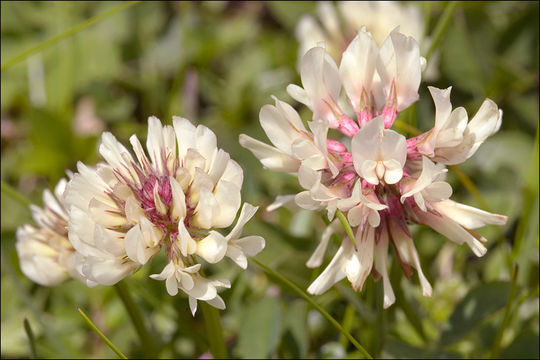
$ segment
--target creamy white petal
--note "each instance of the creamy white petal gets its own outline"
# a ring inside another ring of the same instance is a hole
[[[208,236],[197,242],[197,249],[196,254],[200,256],[210,263],[216,263],[224,257],[227,250],[227,239],[218,232],[211,230]]]
[[[275,171],[292,172],[296,172],[300,165],[300,161],[292,156],[282,152],[279,150],[244,134],[240,134],[239,139],[240,145],[249,150],[260,160],[264,167]]]

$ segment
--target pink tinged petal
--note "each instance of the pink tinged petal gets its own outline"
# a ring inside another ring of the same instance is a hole
[[[227,240],[236,239],[239,237],[242,232],[244,226],[254,215],[259,208],[248,203],[244,203],[240,214],[236,224],[229,234],[226,237]]]
[[[154,186],[153,191],[154,204],[157,211],[160,215],[166,215],[168,211],[168,207],[163,202],[159,194],[159,184],[157,181]]]
[[[386,161],[391,159],[397,161],[402,169],[404,165],[406,160],[407,154],[407,149],[406,138],[402,135],[392,130],[384,130],[380,150],[380,160]]]
[[[372,269],[373,263],[373,257],[375,238],[374,229],[371,227],[365,227],[365,228],[357,230],[355,242],[356,242],[356,248],[352,253],[351,257],[345,268],[345,272],[349,281],[350,281],[352,286],[355,291],[361,291],[364,283]]]
[[[507,216],[491,213],[469,206],[455,202],[451,200],[447,200],[434,204],[435,209],[467,229],[475,229],[489,224],[498,225],[504,225],[507,221]]]
[[[435,140],[440,130],[443,129],[450,116],[452,109],[450,98],[452,86],[445,89],[441,89],[431,86],[427,86],[430,92],[434,102],[435,106],[435,115],[434,136]]]
[[[178,225],[178,235],[179,247],[180,251],[183,256],[187,256],[193,254],[197,249],[197,245],[196,241],[192,238],[184,224],[184,218],[180,218]]]
[[[298,138],[302,138],[303,136],[297,132],[297,131],[283,115],[276,106],[266,104],[262,107],[259,114],[259,120],[266,134],[274,146],[286,154],[291,154],[291,145],[294,140]]]
[[[301,87],[297,85],[293,84],[289,84],[286,89],[288,93],[292,98],[301,103],[305,105],[311,109],[313,107],[311,98],[310,98],[305,90]]]
[[[229,244],[229,245],[226,252],[226,256],[233,260],[235,263],[243,269],[246,269],[248,264],[247,262],[247,258],[242,250],[234,245]]]
[[[490,136],[500,129],[502,118],[502,111],[499,110],[495,102],[489,99],[485,99],[480,108],[473,118],[472,118],[467,127],[470,133],[474,135],[475,140],[474,144],[467,154],[467,158],[473,155],[481,144]]]
[[[126,200],[124,209],[125,215],[127,220],[133,224],[138,223],[140,217],[145,215],[144,211],[141,207],[139,202],[137,201],[133,195],[130,195]]]
[[[363,27],[358,33],[349,45],[343,54],[340,65],[339,70],[340,75],[343,82],[343,86],[352,105],[356,113],[360,112],[364,106],[369,108],[370,104],[361,104],[362,91],[370,92],[374,76],[379,49],[369,33],[368,34]]]
[[[297,111],[289,104],[285,102],[280,100],[276,96],[272,96],[275,102],[275,105],[281,114],[288,122],[293,128],[299,132],[306,132],[306,129]]]
[[[172,177],[169,177],[170,187],[171,185],[172,199],[172,207],[171,214],[173,219],[177,220],[186,216],[186,212],[185,195],[180,184]]]
[[[197,242],[197,251],[196,253],[210,263],[216,263],[224,257],[227,250],[227,239],[217,232],[212,230],[205,238]]]
[[[389,227],[394,244],[401,260],[405,263],[414,267],[417,271],[424,296],[432,296],[432,288],[426,277],[425,277],[421,268],[419,257],[411,237],[407,234],[404,231],[397,223],[391,222]]]
[[[320,119],[309,122],[309,126],[313,133],[314,137],[314,144],[323,155],[327,162],[327,166],[329,167],[333,178],[337,175],[339,171],[333,161],[328,157],[327,142],[328,125],[327,121]]]
[[[328,244],[330,237],[341,227],[341,223],[337,220],[335,220],[326,227],[322,234],[320,242],[314,252],[311,256],[306,263],[306,267],[313,268],[319,267],[322,263]]]
[[[463,140],[463,134],[467,126],[468,116],[466,111],[463,107],[459,107],[453,110],[444,127],[439,132],[437,136],[436,143],[437,147],[451,147],[459,145]]]
[[[136,174],[132,167],[133,159],[126,148],[116,140],[116,139],[110,132],[104,132],[102,136],[101,143],[99,147],[99,152],[110,165],[129,179],[130,178],[136,181]]]
[[[421,78],[421,66],[419,48],[417,43],[412,37],[408,37],[400,33],[398,27],[392,31],[380,48],[380,56],[377,65],[377,70],[381,78],[384,85],[385,94],[388,96],[393,82],[396,88],[397,106],[397,111],[400,112],[419,99],[418,90]]]
[[[319,295],[323,293],[346,276],[344,269],[349,259],[349,254],[352,249],[352,247],[349,240],[344,240],[333,258],[329,264],[325,269],[309,287],[308,286],[307,292],[314,295]]]
[[[240,134],[239,138],[239,142],[241,146],[251,151],[261,162],[264,167],[274,171],[291,172],[296,172],[301,164],[299,160],[275,148],[250,137],[244,134]]]
[[[382,117],[376,117],[360,129],[354,136],[351,141],[351,145],[354,167],[358,174],[364,177],[362,173],[362,168],[365,168],[367,172],[366,176],[371,176],[371,169],[375,169],[376,163],[374,166],[372,162],[376,162],[379,160],[380,146],[383,135],[384,125]],[[368,164],[370,165],[362,165],[368,160],[373,161]],[[377,182],[369,182],[374,184],[378,184],[378,179]]]
[[[240,188],[236,185],[227,181],[220,181],[217,186],[214,192],[215,198],[218,204],[218,211],[214,214],[213,223],[213,227],[220,228],[224,228],[230,226],[233,222],[241,202]]]
[[[449,239],[450,240],[458,244],[463,244],[465,241],[477,257],[482,257],[487,251],[486,247],[483,245],[481,241],[477,239],[456,222],[449,217],[443,217],[431,214],[432,213],[424,213],[420,215],[421,221]]]
[[[382,229],[379,240],[375,246],[375,252],[374,265],[376,270],[382,276],[383,280],[383,285],[384,293],[383,306],[385,309],[392,305],[395,301],[395,296],[389,278],[387,269],[388,251],[388,233],[386,229]]]
[[[301,61],[300,73],[303,86],[311,102],[314,120],[320,119],[324,119],[328,121],[331,127],[337,127],[339,124],[329,104],[334,104],[339,97],[341,85],[338,69],[334,61],[326,52],[324,48],[318,46],[309,50],[303,57]]]
[[[194,125],[187,119],[177,116],[173,116],[173,127],[176,134],[178,145],[178,154],[180,159],[183,159],[186,155],[187,151],[191,148],[195,148],[196,140],[195,133],[196,135],[196,129]]]
[[[147,169],[148,165],[149,165],[149,161],[147,157],[139,140],[136,135],[132,135],[129,140],[131,144],[141,168],[146,169]]]

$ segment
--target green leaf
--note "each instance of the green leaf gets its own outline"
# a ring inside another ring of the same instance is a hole
[[[516,336],[514,340],[509,346],[502,350],[500,354],[500,358],[508,358],[512,359],[523,358],[539,358],[539,347],[540,349],[539,335],[538,333],[529,328],[526,328]]]
[[[290,330],[291,333],[298,348],[298,357],[305,358],[307,354],[309,340],[307,334],[308,336],[306,321],[307,311],[305,302],[297,300],[292,303],[287,304],[284,321],[284,330]]]
[[[276,348],[279,343],[281,328],[281,311],[279,303],[277,299],[272,297],[267,297],[261,299],[257,302],[250,305],[245,311],[239,334],[239,341],[237,350],[240,356],[244,358],[268,358]]]
[[[404,359],[408,358],[417,359],[435,359],[458,358],[462,358],[458,353],[452,352],[436,351],[423,348],[416,347],[397,340],[388,340],[382,354],[382,358],[395,358]]]
[[[457,305],[449,320],[448,327],[441,335],[440,342],[441,345],[447,345],[452,344],[460,340],[483,323],[486,319],[505,306],[508,300],[511,288],[510,282],[496,281],[478,286],[470,290],[463,300]]]

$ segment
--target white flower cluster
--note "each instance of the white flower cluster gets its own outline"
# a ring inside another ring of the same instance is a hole
[[[426,224],[458,244],[467,243],[478,257],[486,252],[483,242],[487,240],[472,230],[487,224],[503,225],[506,221],[505,216],[488,213],[450,200],[452,189],[444,180],[447,165],[460,163],[472,156],[483,141],[498,130],[501,124],[502,113],[493,101],[486,99],[470,122],[464,108],[451,109],[450,89],[429,88],[436,106],[435,125],[430,131],[410,139],[390,129],[398,114],[417,100],[423,61],[416,41],[394,29],[379,48],[369,32],[362,28],[344,51],[339,68],[322,46],[311,48],[301,59],[300,75],[303,87],[289,84],[287,91],[293,98],[309,107],[314,114],[306,129],[295,109],[275,98],[275,105],[265,105],[260,112],[260,123],[274,147],[243,134],[239,136],[241,145],[252,151],[265,167],[273,170],[296,174],[304,190],[296,195],[280,196],[269,208],[275,208],[292,199],[302,208],[313,210],[326,209],[331,221],[337,209],[345,213],[355,233],[354,241],[344,238],[339,249],[327,267],[308,289],[311,294],[321,294],[346,276],[355,290],[361,289],[370,272],[384,280],[384,307],[390,306],[395,300],[387,271],[389,242],[393,244],[400,264],[408,278],[412,273],[411,267],[416,269],[425,296],[431,296],[432,289],[421,269],[419,258],[407,223]],[[321,243],[307,263],[309,267],[320,267],[330,237],[340,226],[335,219],[323,234]],[[337,129],[347,137],[343,143],[327,137],[329,128]],[[349,104],[338,101],[343,87]]]
[[[431,43],[431,39],[424,37],[425,23],[421,7],[416,3],[407,3],[392,1],[339,1],[335,6],[332,2],[322,1],[317,3],[317,19],[310,15],[303,15],[296,26],[296,36],[299,42],[299,59],[303,56],[307,51],[322,42],[326,44],[327,51],[336,62],[340,61],[343,51],[364,25],[371,34],[374,40],[378,45],[382,44],[388,35],[396,26],[400,26],[401,32],[406,35],[414,38],[420,45],[421,54],[426,53]],[[424,78],[428,80],[435,80],[438,76],[438,53],[434,53],[424,73]]]
[[[27,225],[18,230],[18,247],[23,271],[32,279],[44,285],[54,285],[67,278],[66,269],[74,277],[81,279],[89,286],[114,284],[136,271],[164,248],[168,263],[160,274],[151,275],[152,279],[166,280],[166,289],[170,295],[176,295],[179,289],[188,294],[191,311],[195,313],[198,299],[218,308],[226,308],[223,300],[217,293],[216,287],[231,287],[228,279],[212,280],[203,277],[200,260],[215,264],[228,256],[244,270],[247,266],[247,256],[254,256],[265,247],[264,239],[259,236],[241,237],[243,226],[255,214],[257,207],[244,203],[236,224],[226,237],[214,229],[228,228],[233,222],[241,204],[242,169],[226,152],[218,148],[215,134],[205,126],[194,127],[186,118],[173,117],[173,126],[163,126],[157,118],[151,116],[148,122],[147,157],[138,138],[134,134],[130,139],[136,159],[110,133],[104,132],[99,150],[105,161],[92,168],[78,162],[78,171],[67,185],[63,181],[57,188],[57,198],[62,199],[59,204],[45,191],[45,211],[36,208],[34,218],[42,228],[37,230]],[[70,262],[64,259],[69,250]],[[49,268],[56,271],[46,274]]]

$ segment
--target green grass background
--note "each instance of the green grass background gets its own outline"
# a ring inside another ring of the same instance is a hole
[[[230,153],[244,168],[243,200],[261,206],[257,217],[246,226],[245,233],[265,236],[267,248],[256,258],[305,289],[324,267],[311,271],[304,264],[318,243],[324,224],[321,214],[305,211],[293,213],[284,208],[269,214],[262,209],[278,195],[300,191],[295,177],[264,170],[252,154],[238,145],[238,135],[243,132],[261,140],[266,138],[257,120],[261,105],[272,103],[271,94],[296,105],[286,93],[286,84],[298,83],[295,26],[301,14],[314,13],[314,2],[143,2],[130,7],[72,34],[65,34],[69,29],[118,6],[119,2],[1,2],[1,180],[41,206],[42,189],[52,188],[67,169],[74,170],[78,159],[91,165],[98,161],[99,132],[82,134],[75,126],[76,113],[83,103],[94,102],[95,117],[125,145],[133,132],[145,139],[147,116],[154,115],[170,125],[172,115],[180,115],[211,128],[218,136],[218,145]],[[399,301],[385,312],[380,310],[380,284],[369,277],[363,293],[355,293],[345,280],[315,299],[375,357],[491,357],[500,342],[500,357],[539,357],[539,305],[538,290],[539,250],[538,205],[539,37],[538,2],[459,2],[439,45],[441,77],[435,82],[422,82],[414,116],[405,114],[399,119],[424,131],[433,126],[434,108],[426,86],[451,87],[453,107],[464,106],[472,117],[486,96],[494,100],[504,112],[501,130],[486,141],[472,158],[458,168],[472,180],[472,189],[450,170],[448,180],[454,189],[453,200],[509,216],[507,225],[500,228],[489,226],[478,231],[489,239],[487,255],[479,259],[465,246],[457,246],[425,227],[413,227],[414,238],[426,276],[435,287],[431,298],[422,297],[416,274],[409,282],[392,261],[392,282]],[[22,321],[27,318],[35,336],[35,348],[38,357],[85,358],[116,357],[96,333],[88,328],[76,310],[80,306],[119,349],[132,358],[147,355],[114,288],[101,286],[91,289],[73,280],[52,289],[34,284],[21,273],[14,245],[16,227],[31,221],[28,209],[8,194],[1,193],[1,357],[28,357],[31,351]],[[212,267],[212,274],[231,278],[232,288],[221,293],[228,307],[220,313],[230,357],[360,357],[355,348],[313,308],[288,287],[276,283],[252,262],[246,272],[226,262]],[[159,347],[159,357],[191,358],[209,351],[202,314],[191,317],[186,296],[169,297],[163,283],[148,278],[149,274],[160,272],[166,260],[159,256],[126,281]],[[431,35],[446,5],[441,2],[420,2],[428,20],[427,33]],[[4,68],[9,60],[40,43],[43,50]],[[334,237],[323,267],[329,262],[340,241]],[[62,34],[69,35],[51,46],[43,41]],[[297,106],[305,120],[311,115],[304,107]],[[513,283],[512,276],[516,263],[520,272]]]

